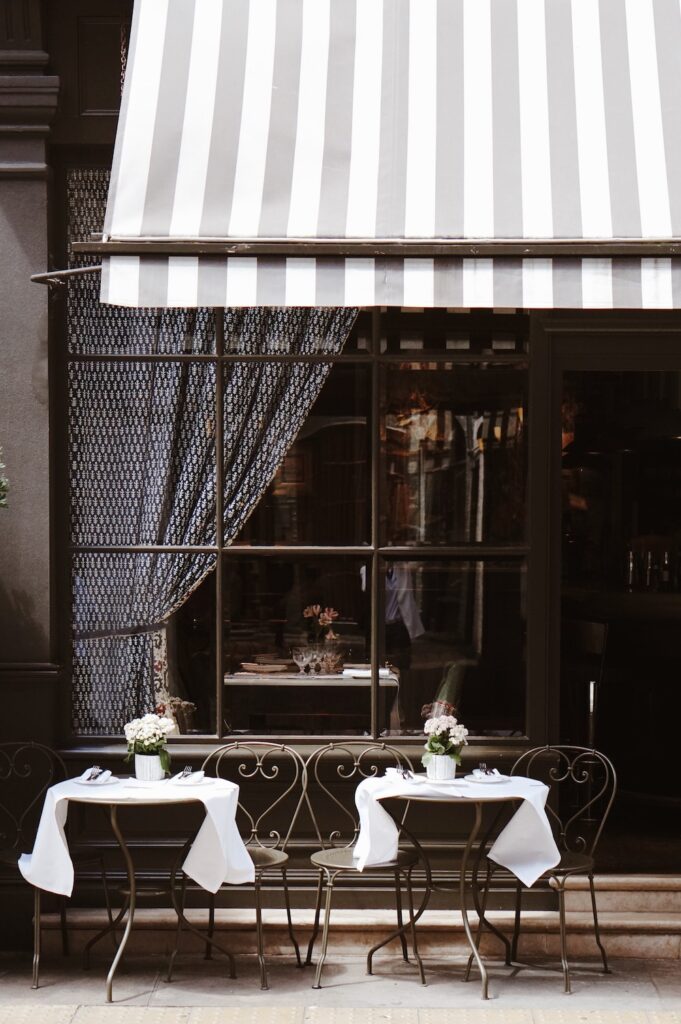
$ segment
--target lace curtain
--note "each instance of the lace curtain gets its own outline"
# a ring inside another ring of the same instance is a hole
[[[216,363],[210,360],[134,362],[111,357],[121,353],[206,355],[215,352],[214,316],[207,311],[171,311],[127,310],[99,305],[97,275],[87,275],[71,284],[68,304],[69,368],[69,449],[72,543],[78,547],[198,547],[215,545],[215,427]],[[118,734],[125,722],[168,698],[165,622],[216,566],[215,552],[125,552],[77,551],[72,559],[73,639],[72,720],[77,734]],[[331,364],[293,363],[250,363],[237,361],[223,364],[223,541],[228,544],[238,533],[275,474],[326,380]],[[356,309],[254,309],[224,312],[225,350],[235,353],[335,354],[340,352],[356,316]],[[100,225],[106,193],[106,172],[77,170],[69,178],[70,241],[86,236]]]

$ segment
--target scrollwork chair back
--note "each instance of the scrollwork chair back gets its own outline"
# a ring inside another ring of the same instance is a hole
[[[235,741],[217,749],[206,758],[202,767],[205,772],[236,783],[240,788],[237,817],[237,822],[246,845],[285,850],[290,842],[306,789],[307,773],[304,761],[295,750],[285,745],[261,741]],[[276,783],[276,794],[273,799],[270,792]]]
[[[549,786],[552,792],[546,807],[558,846],[564,852],[584,854],[593,857],[612,806],[616,790],[616,772],[608,757],[595,749],[565,745],[550,745],[529,750],[518,759],[512,769],[511,774],[540,778]]]
[[[66,778],[66,769],[63,761],[57,753],[43,744],[31,742],[9,742],[0,744],[0,857],[6,862],[32,849],[45,794],[48,788]]]
[[[324,849],[335,847],[347,848],[353,845],[359,833],[359,817],[354,802],[354,790],[364,779],[378,777],[388,766],[413,772],[413,765],[409,758],[397,749],[383,742],[350,741],[327,744],[314,751],[307,760],[308,782],[306,801],[317,839]],[[337,818],[329,832],[325,832],[326,826],[317,812],[323,809],[332,811]],[[345,803],[341,798],[345,788],[347,796]],[[402,824],[408,810],[408,804],[403,815]]]

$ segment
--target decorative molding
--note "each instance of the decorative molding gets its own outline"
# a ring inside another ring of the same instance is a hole
[[[28,52],[40,50],[43,42],[42,35],[41,0],[3,0],[2,7],[2,18],[0,18],[0,51],[6,50],[12,52],[22,50]]]
[[[17,179],[28,179],[37,180],[46,179],[49,173],[49,169],[46,163],[41,162],[29,163],[16,163],[16,164],[0,162],[0,180]]]
[[[57,76],[37,75],[8,75],[0,77],[0,125],[34,125],[39,129],[52,122],[56,114],[59,88],[59,80]]]
[[[0,48],[0,70],[12,75],[42,73],[42,69],[48,64],[49,56],[44,50],[5,50]]]

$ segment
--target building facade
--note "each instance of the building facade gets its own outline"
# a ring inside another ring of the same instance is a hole
[[[175,708],[183,757],[197,760],[220,741],[235,736],[281,737],[307,751],[325,739],[368,738],[395,744],[419,760],[424,710],[438,700],[454,704],[472,734],[466,759],[508,766],[528,747],[556,741],[598,745],[615,760],[621,790],[603,860],[606,871],[673,871],[668,820],[680,797],[672,770],[680,661],[674,636],[681,609],[680,490],[681,354],[674,250],[603,249],[590,255],[554,246],[553,307],[541,290],[547,267],[532,267],[533,285],[521,257],[495,250],[471,283],[465,255],[432,249],[433,285],[409,277],[414,250],[388,249],[366,302],[366,283],[351,289],[347,264],[342,302],[330,266],[355,258],[340,247],[315,280],[320,305],[287,301],[296,291],[276,253],[262,255],[249,304],[227,302],[238,275],[216,261],[187,306],[172,300],[173,267],[133,281],[116,275],[116,253],[76,250],[102,230],[132,15],[128,0],[64,0],[59,5],[7,0],[0,41],[2,362],[0,437],[10,482],[9,509],[0,510],[3,738],[37,738],[61,748],[72,764],[94,757],[120,765],[124,721],[159,704]],[[100,304],[98,271],[43,288],[29,277],[49,269],[96,264],[104,258],[111,305]],[[149,874],[183,829],[179,823],[143,834]],[[514,236],[513,203],[500,195],[491,236]],[[609,133],[610,167],[628,173],[626,140]],[[435,854],[457,833],[439,824],[426,832]],[[592,299],[603,283],[595,262],[609,263],[609,304]],[[629,826],[634,815],[647,821],[646,841]],[[627,184],[611,183],[613,216]],[[652,759],[663,768],[650,783],[642,769]],[[314,674],[314,658],[329,657],[326,673]],[[338,612],[326,624],[307,608]],[[309,883],[301,842],[300,883]],[[144,235],[157,236],[152,208]],[[611,85],[604,49],[605,101]],[[517,163],[508,158],[509,193]],[[554,162],[553,192],[563,194]],[[655,262],[666,264],[651,285]],[[337,640],[323,644],[329,625]]]

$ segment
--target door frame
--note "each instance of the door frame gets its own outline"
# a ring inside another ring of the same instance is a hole
[[[561,618],[561,406],[563,373],[568,370],[644,370],[648,371],[675,370],[681,373],[681,312],[637,311],[599,311],[559,311],[533,316],[534,356],[546,361],[546,425],[547,491],[545,532],[547,556],[546,613],[546,731],[547,743],[560,742]]]

